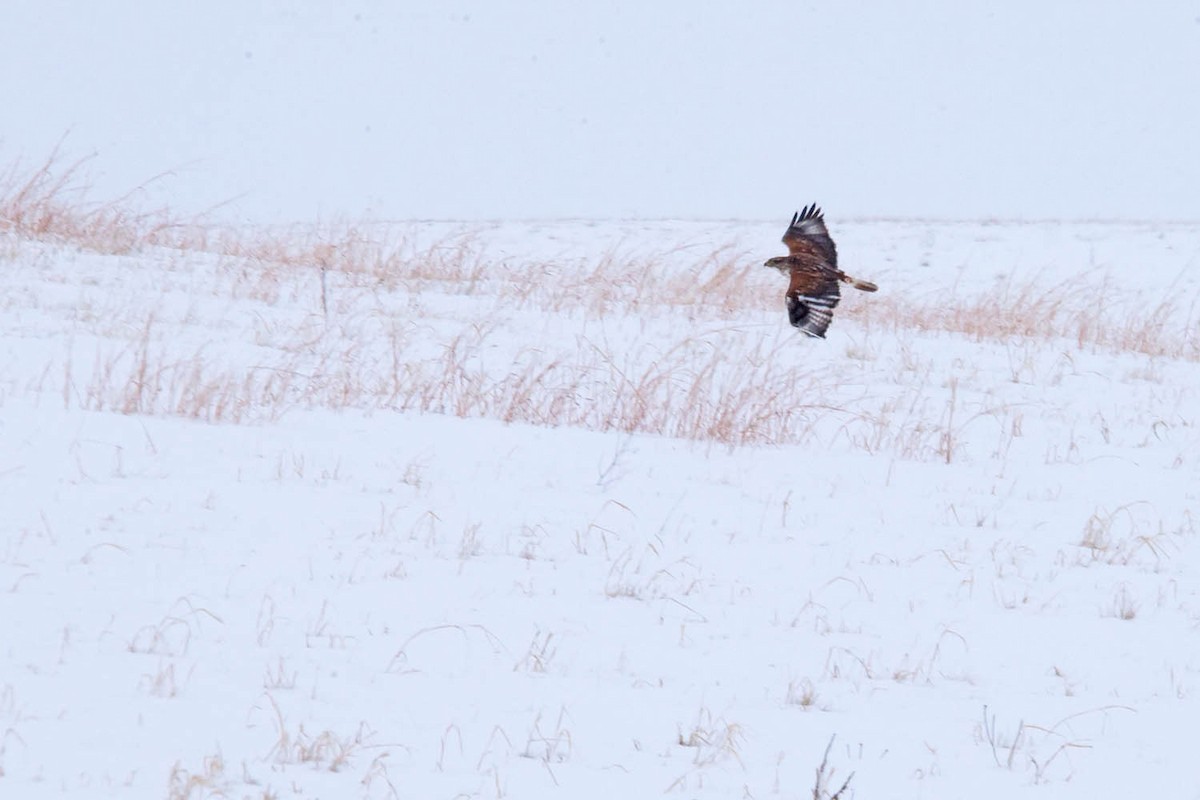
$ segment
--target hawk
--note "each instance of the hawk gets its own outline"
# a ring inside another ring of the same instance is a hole
[[[836,248],[826,228],[822,212],[814,203],[795,214],[782,239],[789,249],[789,255],[770,258],[763,264],[791,277],[785,298],[790,323],[810,337],[823,338],[832,318],[832,312],[840,300],[839,282],[845,282],[862,291],[873,292],[879,288],[873,283],[853,278],[838,270]]]

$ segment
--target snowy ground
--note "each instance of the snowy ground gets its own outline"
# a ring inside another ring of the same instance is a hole
[[[139,249],[112,255],[6,233],[0,240],[0,508],[0,797],[813,797],[814,773],[830,740],[828,794],[854,773],[844,798],[1200,797],[1193,750],[1200,711],[1200,431],[1200,344],[1196,336],[1200,226],[1179,224],[832,223],[846,270],[881,284],[879,295],[846,295],[826,342],[806,340],[786,325],[780,276],[757,265],[780,250],[776,223],[582,223],[404,226],[323,234],[312,248]]]

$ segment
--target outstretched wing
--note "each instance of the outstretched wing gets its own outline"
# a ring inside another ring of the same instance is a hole
[[[782,238],[783,243],[788,247],[790,255],[810,255],[820,257],[828,266],[837,269],[837,257],[836,248],[825,225],[822,212],[814,203],[804,208],[801,212],[794,214],[792,221]]]
[[[796,268],[792,271],[790,283],[785,298],[790,323],[809,336],[823,338],[832,320],[833,310],[840,302],[840,292],[838,280],[833,274],[821,269]]]

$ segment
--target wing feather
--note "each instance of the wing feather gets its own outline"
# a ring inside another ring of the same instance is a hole
[[[790,255],[799,255],[816,250],[829,267],[837,268],[836,248],[825,225],[822,210],[814,203],[794,214],[790,224],[782,238],[783,243],[788,247]]]
[[[840,290],[838,281],[831,274],[819,269],[800,269],[793,270],[785,298],[790,323],[809,336],[823,338],[832,320],[833,310],[840,301]]]

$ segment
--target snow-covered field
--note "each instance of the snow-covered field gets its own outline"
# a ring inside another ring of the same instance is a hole
[[[1200,338],[1200,225],[830,221],[846,270],[880,284],[879,295],[846,295],[826,342],[804,339],[786,324],[780,276],[759,264],[781,250],[782,219],[759,223],[537,223],[401,225],[290,233],[184,247],[58,239],[11,230],[0,236],[0,678],[0,797],[426,797],[829,797],[854,773],[842,798],[1200,797],[1194,754],[1200,707]]]

